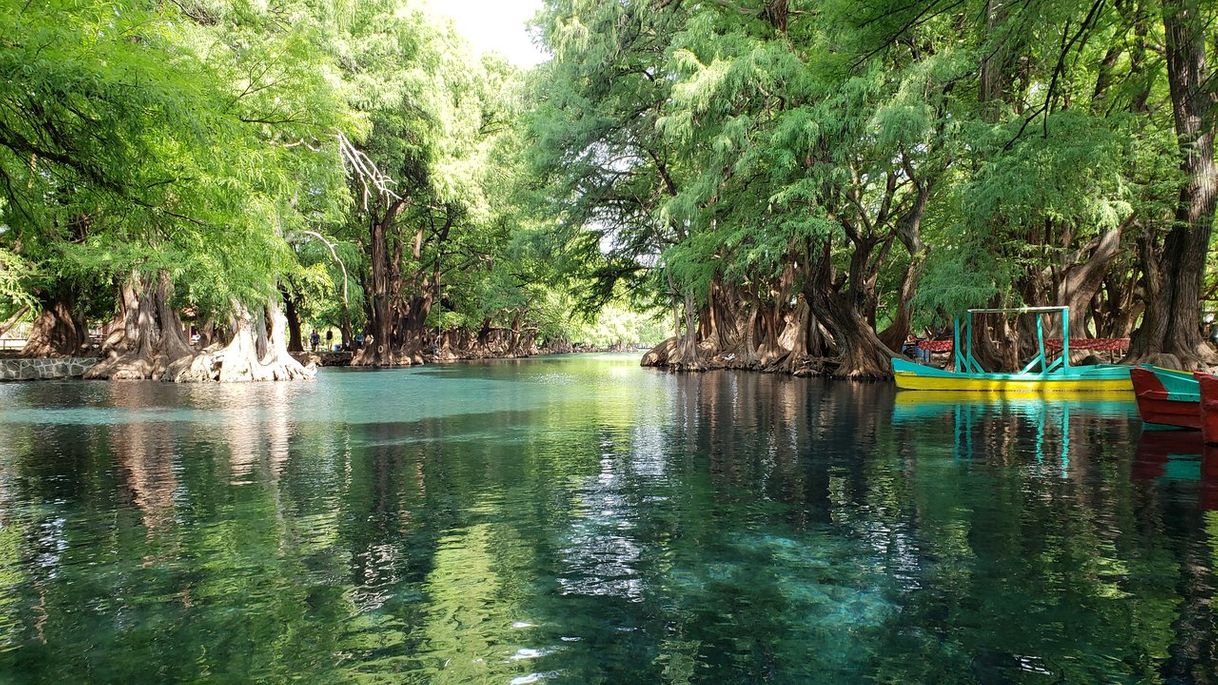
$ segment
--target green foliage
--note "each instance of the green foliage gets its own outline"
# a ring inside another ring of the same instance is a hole
[[[19,306],[34,303],[23,287],[23,282],[32,276],[31,272],[32,267],[17,255],[4,249],[0,249],[0,301]]]
[[[668,324],[662,311],[640,312],[618,303],[610,303],[600,311],[596,319],[581,326],[568,334],[570,340],[583,343],[600,349],[623,345],[637,345],[653,346],[671,335]]]
[[[923,277],[913,304],[915,318],[928,323],[946,312],[991,301],[1053,301],[1057,279],[1087,255],[1084,248],[1105,231],[1163,232],[1181,186],[1162,63],[1152,49],[1159,36],[1157,9],[1146,3],[1037,2],[997,8],[985,2],[776,2],[756,11],[723,3],[586,3],[554,0],[539,19],[541,34],[557,57],[543,72],[535,118],[537,166],[567,230],[591,233],[625,264],[657,303],[689,295],[705,304],[714,284],[763,297],[779,288],[785,300],[807,286],[853,291],[851,299],[877,320],[891,319],[907,271]],[[1139,264],[1127,249],[1113,263],[1110,281],[1134,288]],[[816,261],[828,250],[828,272]]]
[[[263,301],[293,262],[284,233],[335,211],[343,188],[332,132],[344,120],[340,100],[318,65],[319,23],[300,6],[270,8],[241,2],[161,6],[151,10],[137,1],[90,4],[54,0],[46,3],[5,2],[0,9],[0,24],[8,28],[0,65],[5,77],[0,93],[6,111],[0,118],[0,175],[5,193],[3,242],[40,267],[27,286],[36,289],[59,278],[125,278],[132,272],[168,271],[181,286],[182,297],[210,311],[227,312],[232,300]],[[282,10],[298,21],[283,23]]]
[[[380,284],[434,327],[524,326],[567,337],[612,301],[640,310],[709,304],[716,294],[788,306],[817,289],[845,297],[874,327],[907,306],[922,323],[979,300],[1045,302],[1100,235],[1114,229],[1154,247],[1170,227],[1182,180],[1159,44],[1163,32],[1148,3],[1037,2],[995,9],[980,0],[922,3],[785,0],[755,11],[723,3],[547,0],[535,28],[555,58],[527,75],[496,58],[475,59],[448,23],[436,20],[417,0],[194,0],[177,3],[0,0],[0,300],[31,302],[63,281],[87,285],[86,307],[106,311],[112,285],[137,272],[168,271],[182,303],[214,315],[288,291],[309,321],[356,328],[371,316]],[[1105,276],[1108,289],[1136,288],[1142,260],[1125,249]],[[900,294],[909,277],[922,280],[913,299]]]
[[[392,194],[405,202],[391,239],[409,245],[418,234],[420,250],[403,250],[397,268],[411,275],[400,287],[418,290],[434,266],[441,275],[436,299],[461,307],[443,319],[473,326],[530,311],[558,278],[538,245],[546,243],[522,160],[527,138],[518,124],[524,105],[520,75],[500,59],[474,60],[449,25],[433,20],[422,4],[407,0],[287,0],[270,4],[235,0],[200,0],[152,5],[132,0],[91,5],[65,0],[44,3],[0,2],[0,23],[7,33],[0,54],[0,101],[6,105],[0,117],[0,299],[21,302],[63,280],[107,284],[128,278],[132,272],[169,271],[181,302],[222,318],[234,300],[256,303],[287,291],[308,321],[361,326],[369,275],[367,223],[388,196],[365,183],[340,153],[341,140],[353,141],[366,161],[384,173]],[[106,285],[88,295],[100,303],[114,302]]]

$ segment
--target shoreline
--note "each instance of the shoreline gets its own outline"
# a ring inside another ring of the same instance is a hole
[[[579,354],[628,354],[639,350],[581,349],[577,350],[542,350],[526,354],[506,355],[468,355],[425,358],[423,364],[406,364],[387,366],[350,366],[354,352],[291,352],[292,357],[303,365],[315,364],[316,368],[350,368],[371,370],[408,368],[436,364],[448,364],[479,361],[520,360],[538,357]],[[12,383],[46,381],[83,380],[84,373],[91,367],[105,359],[100,356],[58,357],[34,357],[0,356],[0,383]]]

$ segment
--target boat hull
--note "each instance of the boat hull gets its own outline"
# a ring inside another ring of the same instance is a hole
[[[1196,377],[1200,387],[1200,425],[1203,441],[1209,445],[1218,445],[1218,377],[1209,374],[1197,373]]]
[[[894,375],[898,389],[928,391],[979,392],[1026,395],[1055,395],[1059,393],[1118,393],[1132,391],[1132,384],[1129,374],[1129,366],[1107,365],[1071,368],[1067,374],[969,374],[946,371],[893,358]]]
[[[1200,392],[1198,388],[1198,382],[1186,373],[1146,366],[1132,369],[1130,373],[1141,418],[1146,423],[1195,430],[1201,429]]]

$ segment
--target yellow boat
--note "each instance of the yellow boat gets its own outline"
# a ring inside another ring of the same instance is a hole
[[[1112,364],[1088,366],[1070,366],[1069,359],[1068,307],[1035,307],[1014,309],[968,309],[968,318],[955,320],[954,337],[955,371],[948,371],[895,358],[892,362],[897,388],[907,390],[1002,393],[1001,394],[1046,396],[1061,393],[1100,393],[1129,392],[1133,390],[1129,366]],[[1022,371],[1015,373],[994,373],[985,371],[972,354],[972,315],[990,313],[1036,314],[1038,352]],[[1049,313],[1060,315],[1063,336],[1061,353],[1051,360],[1046,350],[1041,315]]]

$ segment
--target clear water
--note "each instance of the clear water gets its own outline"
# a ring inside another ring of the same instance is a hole
[[[1060,404],[915,401],[888,388],[742,373],[671,375],[639,368],[635,356],[583,356],[373,372],[324,370],[315,383],[224,387],[82,382],[0,385],[0,682],[365,682],[369,683],[832,682],[1218,682],[1215,607],[1218,524],[1215,462],[1180,434],[1142,435],[1133,404],[1111,400]]]

